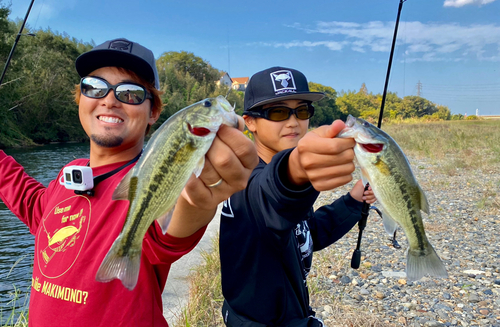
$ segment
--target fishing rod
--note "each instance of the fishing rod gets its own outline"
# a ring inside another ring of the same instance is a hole
[[[30,12],[35,0],[31,0],[31,2],[28,9],[20,29],[16,37],[15,41],[5,64],[2,74],[0,78],[0,86],[1,86],[8,67],[18,42],[21,36],[23,35],[22,32],[24,28]],[[35,34],[29,33],[30,34],[25,34],[31,36],[35,36]]]
[[[394,31],[386,76],[380,111],[377,127],[380,129],[382,124],[383,114],[387,92],[388,85],[396,41],[400,17],[403,5],[407,0],[400,0],[398,10]],[[356,248],[353,253],[351,261],[351,267],[354,269],[358,269],[360,265],[361,259],[361,246],[362,234],[366,226],[370,208],[370,204],[363,200],[363,205],[361,215],[361,219],[358,223],[359,230],[357,244]],[[400,247],[396,240],[396,231],[395,231],[392,239],[392,243],[395,248],[400,248]],[[378,214],[382,217],[381,212],[376,207],[372,207]],[[369,182],[365,186],[364,191],[368,190],[369,186]]]

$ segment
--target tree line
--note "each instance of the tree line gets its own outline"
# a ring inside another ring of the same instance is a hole
[[[73,89],[80,79],[74,67],[74,62],[79,55],[93,48],[94,42],[86,42],[46,29],[31,30],[27,25],[22,34],[33,33],[35,37],[24,35],[20,38],[0,89],[0,148],[24,146],[54,142],[82,142],[88,140],[79,122],[78,107],[74,100]],[[189,52],[164,52],[157,60],[157,64],[163,101],[166,104],[156,127],[177,111],[204,98],[227,94],[228,101],[235,106],[237,113],[242,114],[244,93],[240,91],[231,90],[226,86],[218,86],[216,82],[224,74],[205,60]],[[312,91],[324,92],[327,96],[315,105],[315,115],[309,123],[312,127],[330,123],[336,119],[345,119],[349,114],[371,120],[377,120],[381,102],[381,95],[369,93],[364,83],[359,91],[338,92],[332,87],[310,82],[309,86]],[[454,118],[446,106],[437,105],[422,97],[410,96],[400,98],[394,93],[388,93],[386,101],[384,119],[404,119],[412,117],[434,120],[446,120]],[[10,6],[6,5],[0,0],[0,65],[4,65],[23,21],[9,21]]]

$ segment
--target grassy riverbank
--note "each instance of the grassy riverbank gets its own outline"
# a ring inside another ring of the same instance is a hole
[[[29,297],[29,290],[22,290],[15,287],[11,294],[11,299],[7,306],[8,309],[4,311],[0,310],[0,326],[24,327],[28,326],[28,308],[27,301]],[[24,303],[19,303],[22,294],[26,295],[24,298]]]
[[[466,175],[470,172],[479,170],[488,175],[488,171],[497,171],[500,164],[500,121],[454,121],[426,123],[406,123],[383,126],[384,130],[394,138],[409,157],[421,158],[432,163],[436,170],[436,174],[447,176],[452,180],[457,174]],[[389,321],[373,310],[364,310],[343,301],[342,290],[347,286],[339,284],[331,286],[340,290],[340,296],[330,290],[325,290],[324,281],[333,280],[334,284],[339,282],[337,278],[332,278],[332,272],[349,270],[351,249],[348,253],[337,251],[333,245],[328,250],[315,253],[312,270],[308,280],[312,305],[324,307],[322,303],[329,303],[328,309],[334,323],[327,326],[362,326],[367,327],[396,326],[408,326],[409,320],[402,315],[397,321]],[[190,299],[182,318],[170,324],[175,327],[188,326],[222,326],[221,307],[223,299],[221,292],[217,239],[214,239],[213,252],[203,254],[205,263],[194,269],[190,276]],[[487,212],[498,211],[500,207],[500,193],[497,186],[484,183],[486,190],[471,210],[479,209]],[[450,228],[444,223],[432,221],[425,224],[429,233],[445,233]],[[370,262],[363,260],[364,264],[360,269],[361,279],[370,274]],[[355,236],[358,236],[356,227],[351,242],[355,247]],[[471,186],[481,181],[470,181]],[[417,166],[423,170],[429,168]],[[380,238],[386,238],[381,233]]]

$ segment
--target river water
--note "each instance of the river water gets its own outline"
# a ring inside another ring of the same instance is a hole
[[[34,236],[30,234],[28,229],[6,206],[0,199],[0,326],[10,314],[14,307],[22,308],[28,305],[31,280],[34,245]],[[24,167],[26,172],[47,187],[51,180],[55,179],[61,168],[73,159],[89,157],[89,144],[55,144],[25,149],[8,149],[3,151],[12,156]],[[2,176],[0,176],[0,184],[2,181]],[[16,292],[18,296],[14,296]]]

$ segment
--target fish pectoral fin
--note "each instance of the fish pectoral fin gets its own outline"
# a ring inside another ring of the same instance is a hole
[[[429,211],[429,206],[428,201],[425,194],[419,185],[418,187],[420,196],[420,202],[421,210],[427,214],[429,214],[430,210]]]
[[[363,169],[361,169],[361,178],[364,186],[366,186],[367,182],[368,184],[369,182],[368,176]]]
[[[398,226],[398,223],[389,215],[385,212],[383,208],[380,208],[382,214],[383,222],[384,227],[387,233],[392,237],[394,236],[394,232],[395,232]]]
[[[205,156],[202,156],[198,162],[193,172],[194,175],[198,178],[200,175],[204,167],[205,161]]]
[[[159,225],[162,230],[163,234],[165,235],[173,214],[175,207],[175,205],[173,208],[163,215],[157,219],[156,219]]]
[[[124,177],[117,186],[112,195],[112,200],[128,200],[130,182],[131,176],[132,178],[132,173],[133,169],[131,169]]]

